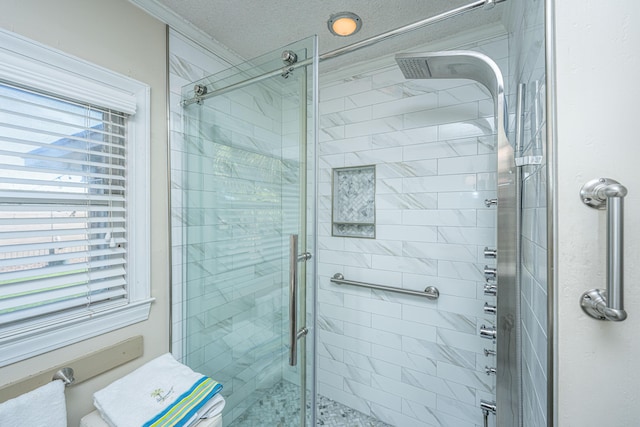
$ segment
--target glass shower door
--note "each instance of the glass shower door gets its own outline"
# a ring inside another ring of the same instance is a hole
[[[183,200],[183,310],[184,362],[195,370],[211,376],[223,384],[223,395],[227,402],[223,415],[225,427],[270,425],[295,426],[312,425],[315,394],[313,378],[314,261],[304,254],[314,252],[315,210],[314,156],[317,52],[315,38],[310,38],[187,86],[183,90],[184,119]],[[291,336],[296,343],[292,353]],[[294,239],[298,249],[292,249]]]

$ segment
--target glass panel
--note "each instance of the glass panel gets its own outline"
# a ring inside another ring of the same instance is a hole
[[[195,370],[211,376],[221,383],[227,404],[223,416],[225,426],[290,425],[312,425],[313,417],[306,408],[314,394],[311,367],[313,351],[313,308],[313,291],[314,261],[299,261],[299,295],[298,326],[309,328],[309,335],[298,343],[298,366],[289,367],[289,235],[299,234],[299,252],[314,252],[315,206],[306,202],[315,200],[314,187],[315,164],[313,147],[315,123],[314,113],[316,66],[310,65],[250,82],[185,107],[184,204],[184,295],[184,362]],[[284,67],[279,50],[185,87],[182,99],[192,98],[195,84],[206,85],[208,93]],[[315,37],[282,48],[295,52],[299,61],[316,56]]]

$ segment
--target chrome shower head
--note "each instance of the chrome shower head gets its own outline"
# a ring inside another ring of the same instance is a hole
[[[501,72],[495,62],[485,55],[472,51],[442,51],[444,52],[410,53],[398,54],[394,57],[406,79],[430,79],[434,78],[443,79],[468,79],[480,82],[490,90],[494,97],[502,86]]]

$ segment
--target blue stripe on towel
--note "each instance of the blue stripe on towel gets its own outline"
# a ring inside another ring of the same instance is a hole
[[[185,425],[207,401],[222,389],[222,385],[208,377],[204,376],[199,380],[187,391],[176,399],[176,401],[169,406],[163,411],[152,419],[144,424],[143,427],[180,427]]]

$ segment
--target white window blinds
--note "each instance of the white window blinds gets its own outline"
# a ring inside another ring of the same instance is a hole
[[[127,246],[126,217],[127,200],[126,137],[126,114],[68,100],[20,87],[0,83],[0,327],[32,327],[42,321],[51,324],[52,320],[81,316],[127,303]]]

